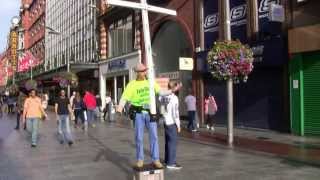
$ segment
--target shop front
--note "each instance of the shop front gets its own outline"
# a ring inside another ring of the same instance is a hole
[[[243,43],[249,43],[252,48],[258,50],[255,54],[260,57],[255,56],[254,67],[253,72],[250,74],[247,82],[234,85],[234,109],[235,125],[239,127],[264,129],[268,129],[277,131],[286,132],[290,131],[290,122],[288,116],[288,94],[286,90],[288,89],[286,64],[287,62],[285,38],[281,29],[281,23],[271,22],[268,18],[268,8],[269,4],[264,1],[259,0],[259,38],[254,42],[249,42],[246,35],[246,1],[242,0],[231,0],[231,27],[232,39],[238,39]],[[205,22],[204,27],[205,47],[206,51],[198,54],[197,63],[198,70],[203,72],[204,94],[209,93],[215,96],[219,109],[215,117],[216,124],[227,125],[227,100],[226,83],[213,79],[208,69],[206,59],[207,53],[218,38],[219,34],[218,32],[219,28],[218,19],[218,2],[207,0],[204,3],[204,15]],[[280,3],[275,0],[274,3]]]
[[[121,56],[109,59],[100,63],[99,65],[100,93],[101,98],[103,107],[105,106],[105,98],[107,94],[110,94],[114,104],[118,104],[122,94],[126,86],[130,80],[135,79],[134,67],[141,61],[141,51],[136,51],[131,53]]]

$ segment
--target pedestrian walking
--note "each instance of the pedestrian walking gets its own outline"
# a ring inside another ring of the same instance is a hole
[[[160,96],[159,99],[161,105],[163,110],[164,125],[165,133],[165,163],[167,168],[169,169],[178,170],[182,168],[181,166],[177,164],[176,159],[176,152],[178,136],[177,133],[180,133],[181,129],[180,125],[179,106],[179,100],[176,94],[172,93],[177,90],[178,84],[174,82],[170,82],[168,86],[169,89],[173,91],[170,95],[164,96]]]
[[[96,117],[100,118],[101,116],[101,110],[102,102],[101,98],[99,94],[98,94],[94,97],[96,97],[96,108],[95,113],[96,111]]]
[[[88,124],[92,126],[94,128],[96,127],[95,122],[95,117],[96,103],[96,99],[92,92],[94,91],[89,92],[91,91],[86,91],[84,96],[83,101],[86,107],[86,111],[87,119]]]
[[[105,106],[103,111],[104,115],[103,114],[103,119],[106,120],[106,116],[108,113],[108,118],[110,121],[111,112],[112,104],[112,100],[109,92],[107,92],[106,95],[105,102]]]
[[[208,130],[212,130],[213,131],[215,130],[214,127],[213,123],[214,119],[214,115],[215,115],[218,109],[215,99],[211,94],[207,94],[204,101],[205,104],[204,105],[205,110],[206,124]]]
[[[14,95],[15,96],[14,94],[10,94],[8,98],[8,102],[7,100],[8,104],[8,114],[13,114],[14,112],[15,99]]]
[[[150,100],[149,85],[149,81],[146,77],[147,70],[146,66],[142,64],[138,64],[135,68],[135,72],[137,73],[137,79],[129,82],[123,93],[119,104],[117,108],[117,113],[122,113],[124,107],[127,102],[131,103],[132,112],[134,112],[133,116],[135,120],[135,131],[136,153],[136,157],[137,161],[135,166],[139,168],[143,167],[144,161],[144,149],[143,147],[144,127],[148,128],[150,148],[153,165],[157,168],[162,168],[163,166],[159,159],[159,151],[157,129],[157,122],[150,113]],[[159,91],[160,87],[155,82],[155,90],[157,94]]]
[[[34,89],[32,89],[29,94],[29,97],[25,100],[24,104],[22,120],[23,124],[26,123],[27,125],[27,129],[31,134],[31,147],[36,147],[37,145],[39,128],[39,124],[41,119],[46,119],[47,115],[43,108],[41,103],[41,99],[36,95],[36,90]]]
[[[0,118],[2,118],[3,114],[3,107],[4,103],[3,96],[1,93],[0,98]]]
[[[74,92],[73,90],[72,95],[70,98],[70,106],[73,107],[73,103],[77,92],[75,90]],[[73,110],[72,111],[70,114],[70,117],[71,121],[75,121],[75,114]]]
[[[47,93],[44,93],[41,95],[42,105],[45,111],[47,109],[48,105],[49,98]]]
[[[189,89],[189,94],[190,95],[186,96],[185,101],[187,107],[188,115],[188,126],[187,126],[190,131],[194,132],[198,131],[196,129],[196,99],[192,92],[192,89]]]
[[[20,90],[18,94],[17,105],[17,110],[16,125],[15,129],[18,130],[20,129],[20,126],[21,116],[23,113],[24,104],[25,100],[27,97],[25,93],[21,91]],[[25,128],[25,123],[24,126]]]
[[[73,100],[72,107],[75,117],[75,128],[77,128],[84,124],[84,106],[83,101],[79,92],[76,92],[75,98]]]
[[[55,104],[55,112],[57,117],[58,123],[58,130],[59,140],[61,144],[65,143],[66,141],[70,147],[73,143],[73,139],[71,133],[70,122],[69,117],[69,113],[71,113],[71,108],[69,99],[67,98],[64,90],[62,90],[60,91],[60,95],[57,99],[57,100]]]

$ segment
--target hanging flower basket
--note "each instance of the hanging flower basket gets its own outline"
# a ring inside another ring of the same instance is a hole
[[[253,53],[251,49],[247,46],[238,41],[225,41],[221,42],[215,42],[213,48],[209,51],[207,59],[209,66],[209,71],[212,73],[213,77],[219,80],[227,80],[232,79],[234,83],[240,83],[240,81],[246,82],[248,78],[248,75],[252,72],[253,68]]]
[[[33,80],[29,80],[28,81],[27,80],[25,84],[25,88],[28,92],[29,91],[33,89],[36,89],[38,85],[37,81]]]
[[[69,72],[62,72],[60,73],[53,79],[59,82],[60,87],[65,88],[69,85],[73,87],[77,87],[78,85],[78,77],[75,73]]]

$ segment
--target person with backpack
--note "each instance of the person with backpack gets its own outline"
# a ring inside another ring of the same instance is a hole
[[[206,104],[204,104],[206,121],[207,129],[210,130],[214,131],[215,129],[214,130],[213,120],[214,122],[213,118],[216,113],[218,109],[214,96],[213,96],[210,94],[208,94],[205,98],[204,103]]]

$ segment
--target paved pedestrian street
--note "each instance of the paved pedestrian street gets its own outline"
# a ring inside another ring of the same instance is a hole
[[[28,140],[28,136],[27,132],[23,130],[17,131],[14,130],[15,121],[14,116],[5,116],[0,121],[0,180],[115,180],[127,180],[132,179],[132,170],[131,166],[135,161],[135,155],[133,129],[127,126],[114,123],[99,123],[97,127],[85,133],[80,129],[73,129],[75,140],[75,144],[71,147],[65,144],[61,145],[56,139],[56,122],[50,113],[50,120],[41,124],[41,135],[37,148],[31,148]],[[295,179],[304,180],[318,180],[320,175],[320,168],[264,154],[251,153],[235,150],[219,145],[211,145],[203,144],[191,141],[187,138],[181,138],[179,142],[177,155],[178,163],[182,165],[183,169],[179,171],[173,171],[165,170],[165,179],[170,180],[211,180],[215,179],[256,180],[291,180]],[[159,134],[161,155],[163,158],[164,143],[163,130],[161,129]],[[149,147],[145,146],[146,158],[146,162],[150,161],[148,154]],[[146,145],[148,141],[146,136]]]

